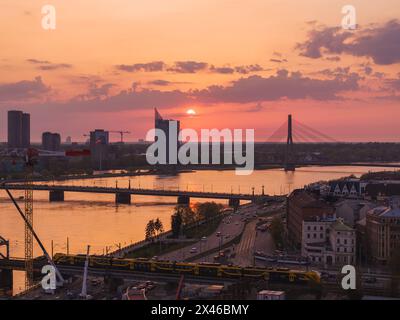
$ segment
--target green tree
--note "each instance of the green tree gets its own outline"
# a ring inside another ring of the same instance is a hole
[[[185,226],[189,225],[197,221],[196,213],[189,207],[187,206],[176,206],[175,209],[175,213],[179,212],[180,216],[181,214],[182,224]]]
[[[270,230],[271,234],[276,246],[279,248],[282,248],[284,244],[284,225],[282,219],[278,217],[275,217],[271,222]]]
[[[176,211],[171,217],[171,227],[172,233],[174,238],[178,238],[180,234],[182,225],[182,217],[180,212],[178,211]]]
[[[201,219],[208,219],[217,216],[221,211],[223,207],[221,204],[218,204],[214,202],[207,202],[203,203],[200,203],[195,205],[195,209],[194,209],[197,216]]]
[[[153,239],[156,233],[155,228],[155,224],[154,220],[150,220],[147,224],[145,228],[145,239],[148,240]]]
[[[164,229],[163,224],[158,217],[154,222],[154,227],[155,233],[157,237],[162,233],[164,232]]]

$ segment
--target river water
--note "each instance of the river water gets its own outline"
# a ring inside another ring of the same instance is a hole
[[[68,237],[70,253],[85,253],[87,244],[91,246],[91,253],[101,254],[108,250],[115,250],[118,245],[126,245],[143,239],[145,226],[150,219],[159,218],[163,222],[165,230],[170,229],[170,217],[176,204],[176,197],[132,196],[132,205],[115,205],[113,195],[101,194],[65,193],[65,202],[59,203],[49,203],[48,198],[48,192],[34,191],[34,228],[47,249],[50,253],[52,240],[54,245],[54,252],[66,252]],[[275,195],[288,193],[292,190],[313,182],[338,178],[352,174],[359,176],[369,171],[382,171],[384,168],[370,167],[308,167],[298,169],[294,172],[285,172],[281,170],[265,170],[255,171],[251,176],[241,176],[235,175],[235,171],[205,171],[187,172],[172,176],[141,176],[121,178],[108,178],[55,182],[59,184],[94,186],[109,186],[128,187],[129,181],[132,187],[188,190],[193,191],[247,193],[251,193],[253,187],[256,194],[261,194],[263,185],[266,194]],[[24,223],[15,208],[11,203],[4,190],[0,190],[0,235],[10,240],[11,257],[24,257]],[[15,272],[14,279],[14,292],[20,291],[24,284],[24,276],[22,272]],[[34,254],[39,255],[43,254],[35,243]],[[23,192],[13,191],[15,198],[23,196]],[[192,203],[205,200],[191,199]],[[19,200],[19,204],[23,209],[23,200]]]

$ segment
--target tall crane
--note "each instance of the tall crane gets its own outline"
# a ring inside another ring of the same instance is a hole
[[[120,131],[112,130],[114,131],[110,131],[108,132],[115,133],[116,133],[120,134],[120,143],[123,144],[124,142],[123,140],[124,134],[129,134],[132,132],[128,131]]]
[[[23,212],[8,189],[5,190],[25,222],[25,269],[26,273],[25,278],[25,288],[26,290],[32,287],[34,282],[33,279],[33,239],[36,239],[43,252],[51,264],[55,267],[51,259],[33,228],[33,183],[32,179],[33,173],[33,168],[39,157],[63,157],[86,156],[90,155],[90,150],[84,150],[54,151],[41,150],[33,148],[26,149],[13,149],[0,152],[0,158],[8,158],[13,160],[20,159],[24,160],[27,171],[25,178],[26,187],[24,201],[24,210]],[[61,274],[57,271],[58,277],[62,280]]]

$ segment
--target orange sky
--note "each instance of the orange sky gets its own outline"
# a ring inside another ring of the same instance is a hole
[[[334,42],[346,31],[340,30],[335,33],[335,41],[329,41],[329,28],[340,27],[342,16],[341,10],[346,1],[332,0],[250,0],[246,1],[230,0],[113,0],[26,1],[2,0],[0,26],[0,140],[4,141],[6,136],[6,110],[19,109],[32,113],[32,140],[39,141],[41,132],[49,130],[62,133],[63,141],[68,134],[76,140],[83,140],[82,134],[96,128],[131,130],[133,134],[126,138],[131,141],[142,138],[153,123],[152,107],[158,107],[163,115],[181,119],[183,127],[202,128],[255,128],[257,140],[266,140],[285,120],[289,111],[297,119],[339,140],[348,141],[399,141],[400,131],[397,121],[399,117],[400,53],[396,35],[400,22],[388,23],[400,16],[400,3],[396,0],[352,0],[357,12],[358,28],[337,47]],[[47,31],[41,28],[41,9],[43,4],[52,4],[57,9],[57,30]],[[156,71],[145,70],[154,62],[162,62],[162,66]],[[196,110],[198,116],[190,118],[184,115],[189,108]],[[312,41],[307,49],[295,45]],[[316,45],[322,57],[314,57]],[[311,31],[317,31],[319,35],[312,37]],[[377,53],[374,47],[383,48]],[[368,36],[376,40],[364,40]]]

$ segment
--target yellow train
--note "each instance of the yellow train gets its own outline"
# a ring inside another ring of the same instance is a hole
[[[144,272],[185,274],[203,277],[213,277],[217,278],[238,279],[242,278],[266,280],[278,283],[287,283],[306,284],[311,283],[320,284],[320,274],[315,271],[292,270],[287,268],[257,267],[249,267],[229,266],[216,263],[193,263],[165,261],[158,261],[144,258],[128,259],[114,258],[102,256],[90,256],[89,261],[89,268],[108,270],[119,270]],[[54,257],[54,264],[62,266],[84,266],[86,255],[68,255],[57,253]]]

